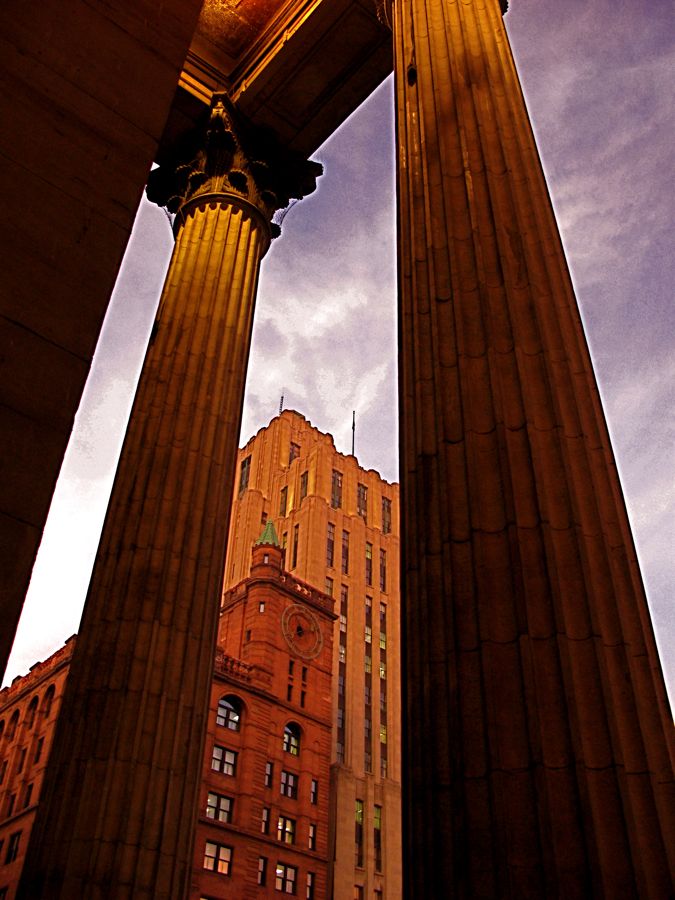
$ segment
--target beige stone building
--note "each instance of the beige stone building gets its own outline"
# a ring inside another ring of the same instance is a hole
[[[398,579],[399,527],[399,485],[386,482],[375,471],[362,469],[355,458],[337,452],[332,437],[319,431],[299,413],[286,409],[239,451],[224,590],[247,578],[251,546],[259,534],[262,523],[272,518],[285,551],[285,569],[334,597],[338,618],[334,627],[332,777],[330,834],[334,900],[401,897],[399,584]]]

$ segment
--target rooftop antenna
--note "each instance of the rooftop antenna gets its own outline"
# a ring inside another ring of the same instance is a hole
[[[355,457],[355,410],[353,411],[352,432],[352,446],[351,455]]]
[[[279,414],[281,414],[283,410],[284,404],[284,394],[285,388],[282,388],[282,393],[280,398],[279,407]]]

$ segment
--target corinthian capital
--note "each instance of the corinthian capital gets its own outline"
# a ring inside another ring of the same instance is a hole
[[[184,204],[202,195],[226,194],[237,195],[251,203],[270,221],[276,210],[286,208],[292,199],[300,199],[316,190],[316,180],[323,170],[321,164],[306,159],[280,145],[271,131],[253,127],[240,116],[225,93],[215,93],[206,120],[182,139],[160,166],[150,173],[146,190],[148,199],[176,214]],[[271,229],[278,234],[278,227],[274,224]]]

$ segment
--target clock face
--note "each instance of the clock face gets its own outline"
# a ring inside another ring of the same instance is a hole
[[[320,653],[323,646],[323,636],[319,622],[314,613],[303,606],[296,604],[286,608],[282,614],[282,628],[284,636],[291,650],[297,655],[305,659],[313,659]]]

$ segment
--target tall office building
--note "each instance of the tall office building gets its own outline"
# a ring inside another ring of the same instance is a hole
[[[251,547],[265,522],[273,520],[285,552],[285,568],[293,575],[333,596],[339,617],[334,625],[332,698],[333,720],[331,781],[330,850],[334,900],[398,898],[401,893],[399,579],[399,486],[385,481],[374,471],[361,468],[355,457],[338,453],[331,436],[320,432],[299,413],[286,409],[239,451],[225,578],[225,590],[242,581],[248,574]]]

